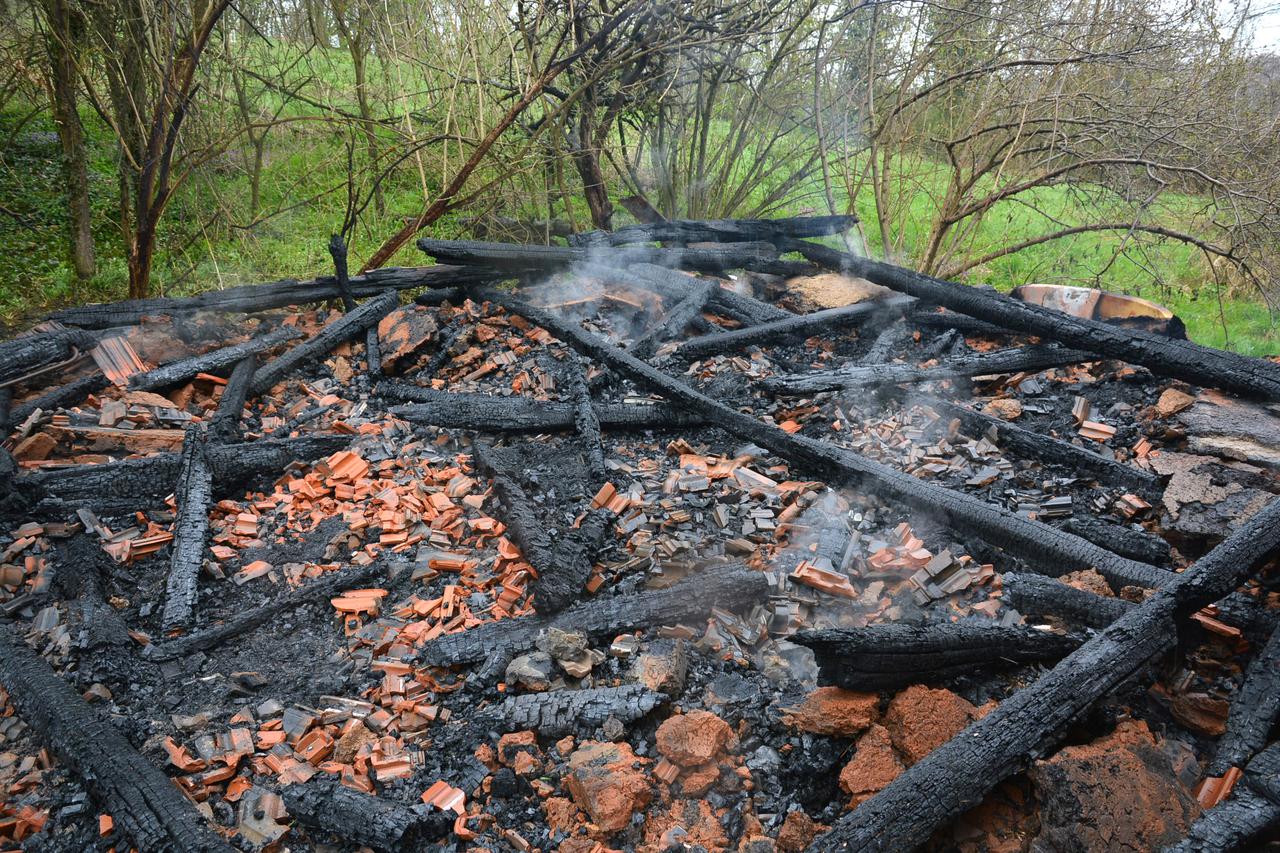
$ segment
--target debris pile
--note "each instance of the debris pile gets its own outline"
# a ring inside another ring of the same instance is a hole
[[[0,791],[0,849],[275,850],[799,851],[808,849],[1103,850],[1119,845],[1243,845],[1280,819],[1269,734],[1277,713],[1277,552],[1280,366],[920,276],[815,243],[850,227],[850,217],[662,223],[574,236],[565,248],[422,240],[436,267],[235,289],[216,295],[68,309],[0,347]],[[849,292],[853,305],[813,302]]]

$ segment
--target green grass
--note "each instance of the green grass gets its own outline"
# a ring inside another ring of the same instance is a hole
[[[249,227],[249,188],[244,149],[234,149],[198,171],[167,210],[152,283],[156,295],[182,295],[249,282],[316,275],[330,270],[326,239],[340,225],[347,194],[342,187],[347,165],[345,141],[330,129],[300,122],[272,130],[262,184],[261,210],[280,211]],[[84,115],[91,153],[91,183],[99,272],[90,283],[76,283],[65,257],[66,214],[60,192],[58,148],[50,120],[43,114],[23,128],[0,165],[0,323],[20,326],[62,305],[124,298],[127,280],[122,240],[115,224],[117,181],[113,139],[93,114]],[[1199,252],[1178,243],[1145,241],[1142,251],[1116,255],[1124,236],[1113,233],[1090,233],[1039,245],[972,270],[965,278],[1006,289],[1028,282],[1078,283],[1143,296],[1164,303],[1182,317],[1195,341],[1255,355],[1280,353],[1280,339],[1265,306],[1248,292],[1220,294]],[[1016,236],[1040,233],[1056,221],[1072,225],[1107,202],[1103,192],[1081,200],[1069,189],[1053,187],[1035,193],[1035,210],[1023,204],[1001,204],[977,227],[965,249],[977,255]],[[378,218],[370,207],[352,241],[351,256],[357,263],[400,225],[402,217],[422,209],[423,195],[415,170],[407,167],[386,183],[386,215]],[[923,244],[946,175],[923,160],[917,167],[906,213],[897,221],[895,260],[910,264]],[[880,247],[871,194],[863,190],[854,203],[872,248]],[[817,177],[798,190],[788,214],[815,211],[821,194]],[[0,113],[0,141],[8,137],[22,113],[17,107]],[[448,217],[432,229],[437,236],[460,236],[456,217]],[[393,258],[393,264],[410,265],[423,261],[412,245]],[[1171,215],[1178,216],[1180,202],[1190,211],[1194,199],[1174,200]],[[577,199],[573,213],[580,224],[588,218]],[[294,204],[327,190],[334,190],[305,205]],[[487,179],[482,169],[472,182]],[[501,213],[520,215],[506,206]]]

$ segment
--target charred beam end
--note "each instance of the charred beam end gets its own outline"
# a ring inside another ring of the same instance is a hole
[[[1127,600],[1098,595],[1042,575],[1009,572],[1001,575],[1005,601],[1023,615],[1054,616],[1089,628],[1102,629],[1113,623],[1132,608],[1133,604]]]
[[[517,244],[475,241],[451,241],[422,238],[417,241],[417,247],[440,263],[481,268],[508,274],[532,273],[547,274],[570,268],[578,264],[601,260],[596,256],[598,250],[569,247]],[[705,272],[719,272],[735,269],[771,269],[778,264],[776,248],[771,244],[739,244],[714,248],[684,249],[665,249],[638,247],[611,249],[607,257],[608,264],[626,267],[636,264],[653,264],[672,269],[687,269]]]
[[[797,251],[810,260],[833,270],[851,273],[908,295],[1015,331],[1027,333],[1072,347],[1144,366],[1154,372],[1200,385],[1233,391],[1244,396],[1280,400],[1280,365],[1197,344],[1080,318],[1030,304],[993,292],[986,292],[891,265],[856,256],[802,240],[784,241],[783,250]]]
[[[1227,799],[1202,814],[1189,828],[1187,837],[1180,843],[1164,848],[1164,853],[1215,853],[1251,849],[1250,843],[1261,834],[1280,825],[1280,743],[1276,743],[1256,755],[1249,763]]]
[[[934,367],[920,367],[912,363],[894,363],[846,367],[834,370],[771,377],[762,381],[761,386],[770,392],[782,394],[805,394],[897,384],[916,383],[977,376],[1037,371],[1095,360],[1094,354],[1052,345],[1035,345],[975,354],[947,360]]]
[[[709,304],[715,311],[726,314],[744,325],[751,326],[796,317],[792,313],[776,306],[717,285],[711,294]],[[698,279],[674,269],[651,263],[635,263],[628,265],[627,270],[639,284],[669,298],[680,298],[696,286]],[[608,263],[612,265],[617,261],[610,255]]]
[[[387,398],[415,401],[408,405],[391,406],[389,412],[410,422],[433,426],[496,432],[546,432],[575,429],[578,415],[576,405],[560,402],[544,402],[518,397],[499,397],[485,394],[457,393],[384,382],[377,387],[378,393]],[[702,424],[704,419],[668,404],[622,403],[594,402],[592,407],[602,428],[643,430],[678,429]]]
[[[0,384],[7,384],[19,380],[26,375],[67,361],[78,351],[86,351],[96,345],[96,339],[85,331],[61,329],[50,332],[26,334],[0,344]]]
[[[1160,490],[1159,478],[1148,472],[1103,456],[1054,437],[1039,434],[951,401],[925,396],[917,400],[947,418],[958,418],[964,428],[972,433],[980,435],[994,430],[997,442],[1006,449],[1043,462],[1060,465],[1095,478],[1099,481],[1149,494],[1158,494]],[[1151,551],[1145,551],[1143,559],[1147,562],[1156,562],[1160,558],[1145,556]],[[1088,536],[1084,536],[1099,544],[1104,544]],[[1169,556],[1166,547],[1164,557]]]
[[[265,392],[285,378],[290,371],[312,359],[321,357],[338,345],[357,336],[392,311],[398,304],[398,294],[393,290],[388,290],[364,303],[354,310],[326,326],[314,335],[258,369],[250,385],[250,394],[255,396]]]
[[[241,435],[241,422],[250,384],[257,367],[257,356],[251,355],[241,360],[234,367],[219,399],[217,408],[210,422],[210,435],[220,443],[238,441]]]
[[[594,231],[573,235],[570,239],[571,245],[586,246],[616,246],[642,242],[733,242],[773,241],[780,237],[794,238],[828,236],[844,233],[855,226],[859,220],[853,214],[776,219],[702,220],[673,220],[623,227],[612,232]]]
[[[71,406],[82,400],[90,394],[96,393],[106,387],[108,379],[99,372],[94,373],[77,379],[52,389],[41,395],[13,408],[10,419],[12,425],[19,425],[26,421],[37,409],[47,412],[57,408]]]
[[[1218,742],[1214,757],[1205,771],[1206,776],[1222,776],[1233,767],[1241,767],[1264,747],[1280,711],[1280,632],[1273,632],[1268,641],[1248,665],[1243,684],[1231,703],[1225,732]]]
[[[978,803],[992,788],[1059,742],[1069,723],[1175,642],[1177,621],[1235,590],[1280,549],[1280,499],[1271,502],[1193,566],[1173,579],[1038,679],[904,772],[886,788],[840,820],[810,846],[810,851],[876,851],[913,849],[925,842],[938,828]]]
[[[744,440],[754,442],[802,468],[834,475],[839,482],[875,481],[882,493],[911,506],[941,514],[957,527],[972,530],[986,540],[1028,560],[1033,566],[1043,564],[1060,573],[1093,566],[1115,586],[1133,585],[1154,587],[1168,581],[1173,575],[1146,564],[1122,558],[1086,540],[987,503],[971,495],[937,486],[838,446],[786,432],[726,406],[571,323],[565,322],[551,313],[524,303],[508,292],[485,289],[479,295],[529,319],[588,356],[630,377],[633,381],[700,415]]]
[[[380,851],[395,853],[422,850],[424,846],[445,838],[452,829],[454,818],[451,813],[436,810],[424,811],[351,789],[332,779],[316,778],[305,783],[289,785],[280,790],[287,813],[309,828],[332,834],[357,845],[366,845]]]
[[[574,425],[586,454],[588,468],[595,486],[600,486],[608,477],[605,461],[601,435],[601,424],[593,403],[585,376],[585,367],[574,350],[568,350],[567,365],[567,376],[574,401]]]
[[[13,635],[8,627],[0,624],[0,686],[6,690],[24,720],[48,747],[79,777],[102,811],[109,813],[138,848],[145,851],[191,851],[195,853],[232,853],[232,849],[207,823],[172,780],[143,757],[123,736],[56,675],[44,660]]]
[[[847,329],[881,317],[897,317],[914,300],[908,297],[898,296],[883,300],[871,300],[774,321],[687,342],[675,352],[678,357],[686,359],[698,358],[749,345],[762,345],[794,337],[807,336],[824,331]]]
[[[1159,565],[1167,563],[1172,555],[1168,542],[1158,536],[1132,527],[1113,524],[1091,516],[1075,516],[1065,520],[1062,528],[1122,555],[1143,562]],[[1155,478],[1155,493],[1159,492],[1159,479]]]
[[[728,564],[702,570],[685,578],[668,588],[615,596],[605,596],[580,603],[553,617],[519,617],[481,625],[464,632],[444,636],[424,645],[420,654],[423,664],[439,666],[479,663],[486,660],[498,648],[518,653],[533,647],[540,633],[551,627],[584,633],[593,641],[610,639],[623,632],[704,619],[714,606],[730,609],[760,602],[767,595],[768,583],[763,573],[747,569],[741,564]]]
[[[706,279],[695,279],[687,294],[674,305],[660,324],[633,344],[629,350],[640,359],[649,359],[664,342],[680,335],[702,312],[719,286]]]
[[[129,388],[150,391],[175,385],[189,380],[200,373],[216,373],[234,365],[246,358],[276,347],[300,336],[299,332],[291,327],[285,327],[237,345],[222,348],[190,358],[168,364],[147,372],[133,375],[129,380]]]
[[[224,622],[160,644],[147,646],[143,656],[156,661],[166,661],[213,648],[228,640],[254,630],[278,615],[300,606],[324,601],[341,591],[373,582],[384,571],[381,565],[375,563],[368,566],[350,568],[327,574],[283,595],[274,597],[261,606],[241,612]]]
[[[935,683],[960,675],[997,666],[1058,660],[1080,646],[1085,639],[1080,635],[1060,634],[1023,626],[1002,627],[989,624],[950,623],[926,626],[899,624],[878,625],[856,630],[831,629],[803,631],[792,637],[793,641],[814,650],[821,683],[858,691],[895,690],[915,683]]]
[[[474,715],[470,721],[477,731],[503,733],[531,729],[546,737],[559,737],[570,734],[593,737],[611,716],[621,723],[629,724],[641,719],[668,700],[667,696],[638,684],[628,684],[623,686],[575,690],[558,690],[513,696]]]
[[[181,469],[174,492],[178,508],[174,529],[175,535],[167,581],[162,620],[163,630],[167,632],[190,626],[197,597],[197,583],[209,530],[208,512],[213,492],[213,472],[206,456],[207,436],[203,427],[194,424],[186,431],[181,457]]]
[[[102,646],[124,646],[131,642],[127,627],[115,609],[108,604],[102,589],[102,578],[111,560],[96,541],[85,533],[71,539],[61,551],[53,573],[53,584],[65,598],[75,600],[81,616],[77,643],[81,649],[92,649]]]

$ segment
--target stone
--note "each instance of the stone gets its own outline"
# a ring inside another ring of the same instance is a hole
[[[706,711],[695,710],[688,713],[670,717],[657,729],[656,740],[659,753],[681,767],[692,767],[708,763],[725,749],[734,738],[733,730],[726,722],[716,715]]]
[[[1037,762],[1030,772],[1040,804],[1041,831],[1035,842],[1037,849],[1052,853],[1084,853],[1099,850],[1156,850],[1181,840],[1201,810],[1190,790],[1175,776],[1167,755],[1143,721],[1122,721],[1113,733],[1084,745],[1066,747],[1049,759]]]
[[[648,776],[637,767],[645,762],[636,756],[628,744],[588,741],[579,746],[569,758],[566,784],[574,802],[590,816],[591,820],[603,833],[612,834],[626,827],[635,813],[647,806],[653,796]]]
[[[551,627],[537,639],[537,648],[546,653],[556,660],[574,660],[586,654],[588,649],[588,641],[585,635],[577,632],[570,632]]]
[[[776,837],[776,845],[779,853],[801,853],[808,848],[818,833],[824,828],[811,819],[803,810],[798,809],[788,813]]]
[[[670,696],[679,696],[683,691],[688,668],[687,642],[681,640],[658,640],[650,644],[646,651],[635,657],[629,673],[630,680],[643,684],[650,690],[665,693]]]
[[[989,401],[982,409],[988,415],[1007,421],[1013,421],[1020,417],[1023,411],[1021,404],[1017,399],[1009,398],[1002,398]]]
[[[900,752],[909,767],[962,730],[980,716],[978,709],[966,700],[949,690],[928,688],[922,685],[914,685],[896,694],[887,709],[884,724],[891,736],[894,747]]]
[[[822,687],[809,693],[799,706],[783,709],[782,721],[787,725],[810,733],[831,736],[852,737],[867,729],[878,718],[879,698],[877,694],[857,692],[836,687]]]
[[[841,788],[852,797],[848,808],[854,808],[884,788],[906,769],[894,750],[891,736],[885,727],[873,724],[857,741],[853,757],[840,772],[839,781]]]
[[[534,692],[546,691],[550,688],[553,671],[552,658],[543,651],[517,657],[510,662],[505,673],[505,679],[508,684],[521,685]]]

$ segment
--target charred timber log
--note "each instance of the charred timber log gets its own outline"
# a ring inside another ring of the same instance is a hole
[[[456,355],[460,345],[469,340],[472,333],[472,328],[471,324],[458,321],[442,338],[436,350],[422,367],[415,371],[419,379],[430,380],[444,367],[445,363]]]
[[[509,697],[496,705],[474,714],[469,722],[479,731],[501,733],[525,730],[532,730],[545,737],[559,737],[570,734],[592,738],[611,716],[623,724],[631,724],[641,719],[668,700],[664,694],[653,691],[639,684],[578,690],[564,689]]]
[[[206,456],[207,435],[203,427],[194,424],[186,431],[181,457],[181,469],[174,493],[177,504],[177,515],[174,527],[175,536],[167,579],[162,621],[163,630],[167,632],[187,628],[191,623],[198,593],[197,584],[209,530],[209,506],[212,502],[213,488],[213,472]]]
[[[1200,385],[1233,391],[1244,396],[1280,400],[1280,365],[1193,343],[1077,317],[1030,304],[993,292],[985,292],[863,257],[859,257],[805,241],[787,241],[782,249],[801,252],[805,257],[832,270],[848,272],[919,299],[1016,331],[1030,334],[1071,347],[1145,366],[1154,372]]]
[[[57,508],[70,509],[85,506],[102,515],[128,514],[160,503],[170,494],[181,470],[181,453],[167,453],[139,459],[128,459],[117,462],[40,471],[18,478],[18,489],[28,489],[41,494]],[[208,453],[216,492],[223,495],[260,474],[278,472],[294,461],[309,461],[342,449],[350,444],[351,437],[343,435],[320,435],[277,441],[260,441],[210,447]]]
[[[148,853],[232,853],[232,849],[208,824],[173,781],[138,752],[123,736],[55,674],[43,659],[12,634],[10,628],[0,624],[0,682],[24,720],[47,746],[78,776],[101,810],[110,814],[137,848]]]
[[[880,493],[919,509],[941,514],[956,527],[969,530],[1037,566],[1061,574],[1092,565],[1114,585],[1160,586],[1174,576],[1155,567],[1122,558],[1088,541],[982,501],[970,495],[937,486],[838,446],[788,433],[711,398],[599,338],[547,312],[525,304],[509,293],[484,289],[483,297],[523,316],[590,357],[628,377],[641,386],[659,394],[742,438],[772,451],[795,465],[844,482],[875,481]]]
[[[550,628],[583,633],[593,641],[611,639],[620,633],[704,619],[713,607],[733,609],[762,601],[768,590],[767,580],[762,573],[745,568],[741,563],[704,569],[663,590],[648,590],[625,595],[606,596],[580,603],[553,617],[520,617],[479,625],[467,631],[443,636],[424,645],[419,657],[426,665],[443,666],[478,663],[486,660],[497,648],[519,653],[533,647],[541,633]]]
[[[411,422],[434,426],[495,432],[549,432],[575,429],[577,415],[576,406],[560,402],[543,402],[521,397],[498,397],[484,394],[456,393],[403,385],[391,385],[384,382],[378,386],[379,393],[389,398],[416,400],[417,404],[392,406],[390,413]],[[637,430],[677,429],[700,425],[703,419],[666,404],[630,404],[593,402],[593,409],[602,428]]]
[[[436,810],[425,811],[348,788],[335,779],[316,778],[305,783],[288,785],[280,790],[287,813],[309,828],[333,835],[352,843],[391,853],[407,853],[424,849],[427,845],[444,839],[452,829],[454,818],[451,813]]]
[[[287,279],[271,283],[244,285],[184,298],[156,298],[87,305],[55,312],[51,318],[71,326],[87,329],[101,329],[138,324],[146,316],[188,314],[203,311],[235,313],[254,313],[288,306],[313,304],[335,300],[341,296],[336,279],[332,275],[306,280]],[[494,282],[502,278],[490,272],[476,269],[438,265],[429,267],[377,269],[351,280],[353,295],[359,298],[377,295],[390,289],[399,291],[430,287],[434,292],[424,295],[433,305],[445,299],[458,299],[457,287]]]
[[[938,828],[974,806],[1002,780],[1024,768],[1035,757],[1044,754],[1064,736],[1069,724],[1100,699],[1139,671],[1176,641],[1178,623],[1197,610],[1232,593],[1280,549],[1280,499],[1270,502],[1197,563],[1165,584],[1031,685],[1011,695],[994,710],[905,771],[878,794],[841,819],[809,848],[814,851],[849,850],[864,851],[913,849],[927,841]]]
[[[916,401],[931,408],[947,419],[956,418],[971,435],[979,436],[994,432],[996,443],[1011,452],[1047,463],[1058,465],[1093,478],[1100,482],[1151,495],[1160,494],[1159,479],[1151,473],[1090,451],[1059,439],[1033,432],[1003,420],[950,401],[924,396]],[[1151,548],[1144,549],[1141,556],[1125,552],[1093,537],[1077,531],[1072,531],[1115,552],[1147,562],[1160,562],[1162,558],[1158,552],[1151,558]],[[1162,559],[1168,559],[1167,545]]]
[[[911,363],[895,363],[847,367],[826,371],[772,377],[762,381],[761,386],[772,393],[793,394],[808,394],[837,390],[848,390],[887,385],[917,383],[978,376],[1039,371],[1094,360],[1093,354],[1051,345],[1033,345],[951,358],[933,367],[921,367]]]
[[[1002,575],[1004,600],[1022,614],[1028,616],[1053,616],[1083,626],[1098,629],[1105,628],[1127,613],[1134,605],[1127,600],[1099,595],[1042,575],[1010,572]]]
[[[241,423],[250,385],[257,366],[257,356],[251,355],[238,362],[233,369],[219,399],[217,408],[210,422],[209,433],[219,443],[227,443],[240,440],[241,434]]]
[[[338,345],[363,333],[365,329],[375,325],[398,305],[397,292],[389,290],[371,299],[337,320],[327,325],[314,335],[258,369],[250,385],[250,393],[255,396],[264,392],[283,380],[291,370],[313,359],[321,357]]]
[[[509,534],[539,576],[532,585],[538,610],[545,615],[559,612],[579,598],[593,568],[595,556],[611,526],[613,515],[604,509],[590,510],[579,526],[564,529],[554,536],[534,510],[534,505],[518,481],[513,466],[508,463],[500,451],[477,442],[473,447],[473,457],[478,468],[491,478],[494,490],[504,507],[504,519]]]
[[[79,536],[72,539],[61,551],[53,573],[53,584],[65,598],[75,601],[79,612],[80,622],[77,644],[81,649],[92,649],[104,646],[125,646],[131,642],[127,628],[115,609],[108,604],[102,589],[102,577],[109,568],[110,559],[98,544],[86,536]]]
[[[1243,684],[1231,703],[1225,732],[1219,740],[1214,757],[1206,769],[1205,775],[1220,777],[1233,767],[1242,767],[1266,745],[1271,731],[1280,713],[1280,632],[1275,632],[1247,666]]]
[[[912,338],[912,330],[906,323],[901,322],[888,325],[876,336],[867,352],[857,361],[859,365],[874,365],[889,362],[895,355],[904,349]]]
[[[705,279],[695,279],[687,295],[673,306],[660,324],[633,344],[630,349],[636,357],[646,360],[650,358],[664,342],[680,336],[695,318],[700,317],[718,286]]]
[[[712,292],[709,302],[712,309],[748,326],[786,319],[796,316],[790,312],[750,296],[743,295],[717,285]],[[639,285],[647,286],[667,298],[679,298],[697,286],[699,279],[684,273],[655,264],[639,263],[628,266],[628,271]]]
[[[791,637],[793,641],[814,650],[821,684],[861,691],[895,690],[915,683],[936,683],[961,675],[998,666],[1059,660],[1080,646],[1084,640],[1081,635],[1059,634],[1023,626],[1002,627],[988,624],[950,623],[925,626],[898,624],[877,625],[855,630],[833,629],[803,631]]]
[[[89,395],[96,393],[106,387],[107,379],[99,371],[54,388],[35,398],[27,401],[12,409],[10,423],[15,426],[22,424],[37,410],[46,412],[76,404]]]
[[[28,375],[69,361],[79,353],[84,352],[96,345],[97,341],[92,335],[78,330],[60,329],[56,331],[25,334],[0,344],[0,385],[6,385],[19,380]]]
[[[757,346],[826,331],[843,330],[883,318],[897,317],[912,300],[899,296],[884,300],[871,300],[774,321],[687,342],[677,350],[676,355],[685,359],[692,359],[725,352],[732,349],[753,345]]]
[[[587,458],[587,466],[592,478],[593,486],[599,487],[608,479],[601,433],[601,424],[592,400],[585,376],[585,367],[574,350],[568,350],[567,363],[567,372],[570,390],[574,399],[574,424]]]
[[[1229,853],[1240,850],[1259,849],[1251,843],[1264,833],[1275,829],[1280,823],[1280,743],[1276,743],[1256,755],[1249,763],[1227,799],[1203,813],[1189,828],[1187,837],[1180,843],[1164,848],[1164,853]]]
[[[238,363],[246,357],[272,349],[300,336],[297,330],[291,327],[285,327],[237,345],[222,348],[197,356],[168,364],[147,372],[133,375],[129,380],[129,388],[137,390],[153,390],[165,388],[190,380],[200,373],[218,373]]]
[[[1155,565],[1163,565],[1169,562],[1171,555],[1170,545],[1158,536],[1127,526],[1112,524],[1091,516],[1077,516],[1068,519],[1061,525],[1064,529],[1126,557]]]
[[[641,289],[656,293],[667,300],[678,301],[687,295],[693,282],[698,281],[695,277],[685,274],[679,274],[661,267],[653,267],[653,270],[660,271],[661,278],[647,278],[639,276],[632,271],[592,262],[574,268],[582,276]],[[718,333],[722,328],[699,316],[692,319],[690,325],[693,331],[704,334]],[[713,291],[710,302],[712,309],[716,310],[717,297]],[[524,292],[531,293],[534,288],[529,288]]]
[[[850,215],[836,215],[777,219],[701,220],[672,220],[622,227],[611,232],[593,231],[576,234],[569,238],[571,245],[584,246],[615,246],[645,242],[771,242],[780,237],[798,238],[827,236],[844,233],[857,224],[858,217]]]
[[[0,387],[0,441],[11,432],[12,416],[12,401],[13,395],[12,388],[8,386]]]
[[[485,269],[512,275],[549,274],[570,268],[577,264],[601,260],[596,249],[473,241],[451,241],[422,238],[416,243],[421,250],[441,263]],[[664,249],[641,247],[618,248],[608,251],[607,260],[608,265],[626,267],[636,264],[653,264],[672,269],[686,269],[704,272],[721,272],[734,269],[759,269],[765,271],[776,268],[779,264],[777,251],[772,244],[755,243],[696,249]]]
[[[952,311],[941,311],[919,304],[916,309],[906,316],[906,320],[909,326],[933,329],[939,328],[953,330],[966,335],[991,337],[996,336],[1005,337],[1017,334],[1009,329]]]
[[[341,235],[333,234],[330,238],[328,248],[335,265],[335,273],[345,312],[351,312],[357,307],[349,277],[347,247]],[[376,325],[365,329],[366,362],[368,374],[375,377],[381,374],[380,347]]]
[[[327,574],[285,594],[277,596],[260,606],[239,613],[224,622],[204,628],[191,634],[146,647],[144,655],[151,660],[162,661],[180,658],[198,651],[204,651],[214,648],[231,639],[249,633],[279,615],[305,605],[324,602],[339,592],[371,583],[381,575],[384,569],[377,562],[366,566],[348,568]]]

